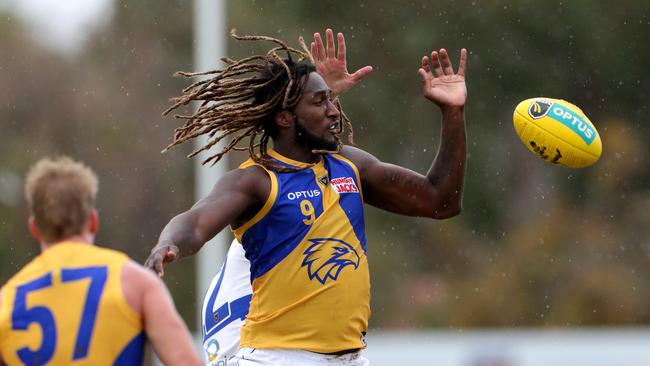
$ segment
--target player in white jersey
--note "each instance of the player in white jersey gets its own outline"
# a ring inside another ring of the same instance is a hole
[[[214,277],[204,298],[202,309],[202,320],[203,342],[209,366],[228,366],[228,360],[238,352],[240,341],[240,330],[247,315],[252,294],[252,289],[250,279],[250,262],[245,258],[243,246],[235,239],[232,243],[220,271]]]

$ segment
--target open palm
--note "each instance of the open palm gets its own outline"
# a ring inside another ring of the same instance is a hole
[[[462,49],[460,55],[460,61],[457,74],[454,71],[448,53],[444,48],[438,52],[434,50],[431,55],[432,70],[429,64],[429,57],[425,55],[422,59],[422,65],[418,72],[421,76],[423,80],[423,94],[428,99],[442,107],[455,107],[464,106],[467,98],[467,90],[465,80],[465,73],[467,57],[467,53],[466,49]]]
[[[342,94],[350,89],[355,85],[364,77],[374,69],[370,66],[366,66],[351,74],[347,71],[346,52],[346,47],[344,37],[342,33],[337,33],[338,43],[338,53],[335,49],[333,31],[330,29],[326,29],[326,38],[327,44],[324,45],[319,33],[314,33],[314,40],[311,44],[311,52],[317,72],[321,75],[331,90],[334,97]]]

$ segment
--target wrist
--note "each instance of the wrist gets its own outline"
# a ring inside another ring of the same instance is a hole
[[[459,106],[441,105],[440,106],[441,112],[446,115],[447,114],[463,114],[464,112],[464,105]]]
[[[180,253],[180,249],[177,245],[170,241],[159,241],[154,247],[151,251],[152,253],[163,248],[165,248],[167,251],[171,250],[177,252],[175,253]]]

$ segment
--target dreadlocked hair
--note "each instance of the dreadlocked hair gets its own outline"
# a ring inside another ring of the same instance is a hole
[[[283,42],[277,39],[265,36],[238,36],[233,28],[230,35],[237,40],[252,41],[267,41],[277,44],[264,55],[255,55],[239,60],[224,58],[220,59],[227,65],[223,70],[190,73],[180,71],[174,74],[187,77],[211,76],[204,80],[196,82],[185,88],[182,95],[172,99],[173,105],[162,113],[166,115],[180,107],[188,104],[192,101],[200,102],[199,108],[191,115],[175,115],[175,118],[186,120],[184,125],[175,129],[174,140],[161,152],[200,136],[207,135],[208,139],[206,144],[189,154],[189,158],[209,149],[228,136],[232,138],[222,150],[206,158],[201,164],[215,164],[231,150],[248,151],[252,160],[267,167],[282,171],[290,171],[299,170],[277,164],[268,154],[269,139],[277,136],[278,131],[274,121],[275,113],[294,107],[298,102],[302,94],[307,75],[316,71],[312,57],[302,37],[299,40],[302,50],[289,47]],[[341,143],[339,135],[343,130],[343,123],[348,129],[348,142],[352,143],[353,132],[351,122],[343,112],[338,98],[335,103],[340,112],[340,119],[335,136],[338,146],[336,151],[314,150],[313,153],[339,153]],[[239,147],[241,141],[248,139],[248,147]],[[279,52],[286,52],[286,58],[280,57]]]

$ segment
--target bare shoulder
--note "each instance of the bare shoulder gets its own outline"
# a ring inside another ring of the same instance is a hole
[[[255,165],[234,169],[226,173],[220,180],[215,187],[216,190],[221,191],[236,191],[263,198],[265,199],[270,191],[271,187],[270,179],[268,174],[262,167]]]
[[[369,153],[359,148],[347,145],[344,145],[341,150],[341,155],[354,163],[362,176],[367,169],[381,162],[376,158],[376,157]]]
[[[130,259],[125,263],[122,272],[122,279],[131,282],[141,282],[144,284],[154,282],[158,282],[159,279],[154,272],[150,270]]]
[[[248,179],[259,179],[265,177],[268,179],[268,174],[265,169],[258,165],[251,165],[246,167],[234,169],[226,174],[231,174],[239,178]]]
[[[137,313],[142,313],[142,299],[145,293],[149,291],[157,291],[162,288],[164,288],[164,285],[158,276],[152,271],[137,263],[132,260],[128,260],[123,266],[121,276],[122,290],[126,300],[130,307]]]

